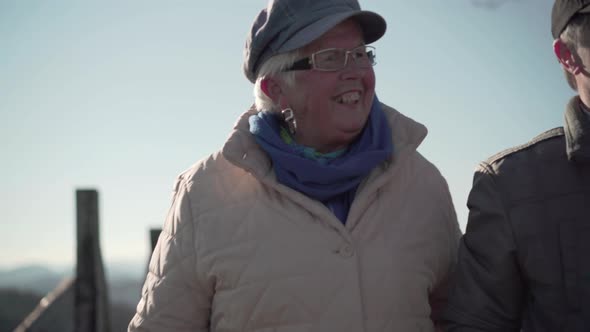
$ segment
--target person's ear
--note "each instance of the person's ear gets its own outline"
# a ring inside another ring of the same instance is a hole
[[[563,41],[559,39],[556,39],[553,44],[554,52],[559,62],[565,70],[574,75],[576,75],[581,72],[581,67],[576,58],[575,55]]]
[[[261,84],[261,89],[265,94],[268,97],[276,103],[277,103],[280,98],[282,94],[282,90],[281,86],[277,80],[271,77],[266,77],[262,79]]]

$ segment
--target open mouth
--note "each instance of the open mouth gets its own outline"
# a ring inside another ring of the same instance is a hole
[[[361,95],[362,94],[358,91],[351,91],[353,92],[348,92],[341,95],[336,98],[336,101],[340,104],[345,104],[347,105],[356,104],[360,101]]]

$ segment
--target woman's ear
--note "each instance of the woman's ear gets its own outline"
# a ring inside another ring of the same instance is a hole
[[[268,97],[276,103],[277,103],[280,98],[282,94],[282,90],[281,86],[277,80],[273,78],[269,77],[264,77],[266,78],[263,78],[260,84],[261,84],[261,89],[265,94]]]
[[[556,39],[553,44],[554,52],[559,62],[565,70],[574,75],[576,75],[580,73],[582,67],[581,67],[576,58],[575,55],[563,41],[559,39]]]

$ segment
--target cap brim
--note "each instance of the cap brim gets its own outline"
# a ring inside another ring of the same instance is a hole
[[[309,25],[298,32],[279,48],[277,52],[281,53],[291,51],[307,45],[320,37],[328,31],[340,23],[350,18],[353,18],[358,21],[361,27],[366,44],[374,42],[379,39],[385,34],[386,28],[386,22],[381,16],[373,12],[367,11],[356,11],[336,14],[325,17]]]

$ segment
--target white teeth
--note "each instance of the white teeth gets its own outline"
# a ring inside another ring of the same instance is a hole
[[[360,100],[360,93],[358,92],[350,92],[342,95],[338,100],[339,103],[346,104],[350,104],[355,103]]]

